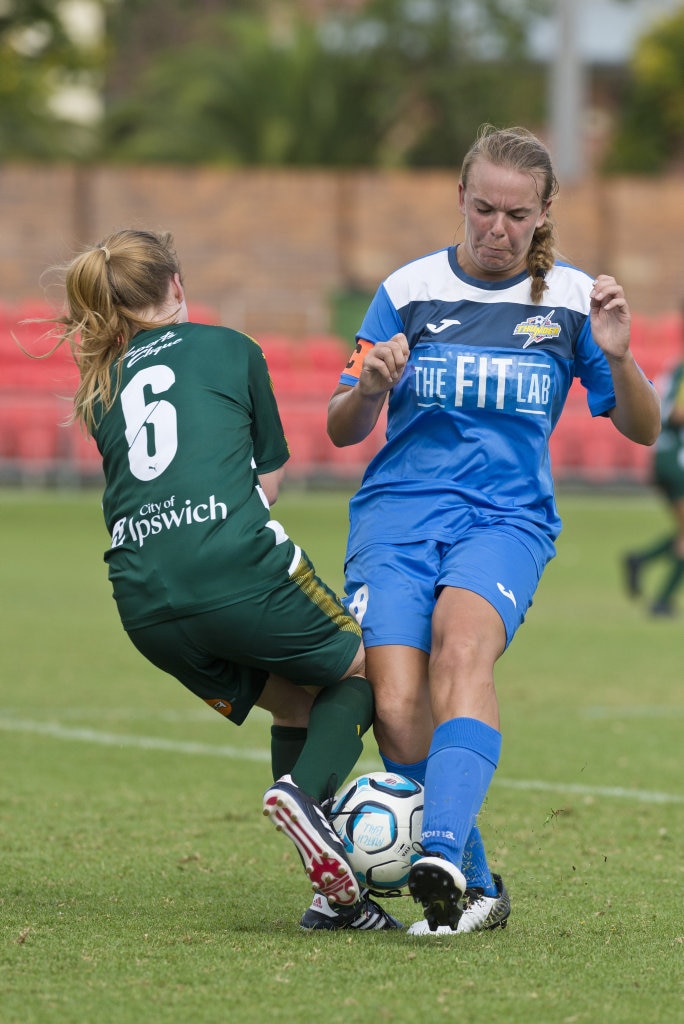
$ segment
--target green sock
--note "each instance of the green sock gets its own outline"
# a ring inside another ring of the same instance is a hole
[[[273,780],[276,781],[284,775],[291,773],[295,764],[301,753],[307,738],[307,728],[272,725],[271,730],[271,760]]]
[[[362,677],[350,677],[322,690],[314,702],[311,712],[306,741],[292,772],[294,782],[316,800],[321,801],[332,795],[344,782],[356,763],[363,749],[362,737],[371,724],[373,716],[373,699],[370,684]]]
[[[675,535],[670,535],[657,541],[650,547],[641,551],[633,552],[633,555],[641,562],[647,562],[661,557],[671,552],[676,538]]]
[[[678,558],[674,558],[672,568],[659,595],[656,600],[656,604],[668,605],[678,588],[684,576],[684,559]]]

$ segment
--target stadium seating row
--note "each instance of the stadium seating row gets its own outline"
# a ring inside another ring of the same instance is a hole
[[[78,372],[66,345],[47,357],[54,344],[49,335],[50,324],[43,321],[52,314],[46,303],[34,300],[13,306],[0,305],[0,469],[3,477],[41,479],[64,475],[80,478],[101,474],[100,458],[94,443],[87,440],[76,425],[66,425],[71,411],[71,402],[78,380]]]
[[[78,374],[68,348],[64,345],[47,358],[28,358],[26,351],[37,357],[49,353],[55,342],[46,334],[50,325],[25,321],[42,320],[50,314],[45,304],[28,303],[10,309],[0,305],[0,474],[13,470],[25,477],[73,474],[80,478],[101,475],[100,457],[95,444],[84,436],[78,425],[64,425],[70,414],[70,401],[78,382]],[[287,468],[290,476],[301,480],[314,474],[346,477],[357,476],[382,441],[380,428],[363,444],[350,449],[336,449],[328,439],[325,430],[327,402],[349,357],[348,347],[336,336],[318,335],[300,339],[270,334],[258,339],[266,355],[292,455]],[[209,310],[191,307],[190,315],[209,322],[215,319]]]
[[[0,472],[12,468],[27,476],[65,470],[79,477],[100,476],[101,470],[97,447],[74,425],[65,426],[78,374],[68,351],[64,346],[47,359],[29,359],[16,344],[15,337],[33,354],[43,354],[51,347],[44,324],[21,324],[22,320],[47,316],[45,304],[27,303],[10,309],[0,306]],[[384,441],[384,418],[364,443],[340,450],[329,441],[326,431],[327,404],[349,355],[351,345],[331,334],[295,339],[286,335],[266,334],[257,339],[265,351],[291,452],[287,475],[298,480],[318,476],[357,480],[368,462]],[[565,410],[550,442],[555,478],[604,483],[623,481],[644,483],[649,481],[652,450],[628,443],[608,422],[590,417],[583,390],[577,384],[572,388]],[[653,319],[636,316],[633,320],[633,352],[648,376],[656,382],[682,355],[682,320],[677,313]],[[201,319],[212,320],[210,311],[201,310]]]

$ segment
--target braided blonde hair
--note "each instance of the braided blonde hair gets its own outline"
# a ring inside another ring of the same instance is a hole
[[[486,123],[480,128],[477,138],[464,158],[461,169],[461,181],[465,189],[471,168],[478,158],[482,158],[495,165],[531,174],[538,183],[540,202],[544,205],[558,193],[559,187],[547,148],[533,133],[522,127],[499,129]],[[527,256],[526,265],[531,281],[531,298],[534,303],[540,302],[547,287],[546,275],[553,266],[558,254],[556,246],[556,230],[552,219],[548,213],[542,226],[535,230]]]
[[[129,229],[116,232],[81,252],[65,267],[66,312],[54,320],[59,338],[56,347],[65,342],[69,345],[80,373],[80,382],[74,398],[71,421],[80,421],[90,431],[95,425],[95,407],[98,401],[106,412],[117,398],[118,382],[112,387],[111,366],[118,362],[118,375],[131,339],[137,332],[166,322],[147,318],[144,312],[164,305],[172,278],[180,269],[171,234]],[[168,323],[175,321],[170,315]]]

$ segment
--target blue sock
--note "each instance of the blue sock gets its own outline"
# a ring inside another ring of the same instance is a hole
[[[463,854],[462,871],[466,879],[468,888],[482,888],[485,896],[494,897],[498,896],[498,891],[489,868],[482,838],[478,826],[474,825],[467,840]]]
[[[462,870],[466,880],[468,888],[481,888],[486,896],[494,897],[498,895],[498,891],[487,862],[486,854],[482,838],[478,827],[474,824],[466,843],[463,856]],[[382,760],[386,771],[410,777],[424,786],[427,758],[415,763],[403,764],[391,760],[379,751]]]
[[[434,732],[429,754],[425,780],[425,802],[421,842],[428,851],[441,853],[451,862],[461,868],[466,844],[474,825],[499,760],[501,745],[501,733],[476,719],[461,717],[443,722]]]
[[[386,771],[408,777],[424,786],[426,766],[427,766],[427,758],[415,763],[402,764],[394,762],[379,751],[382,760]]]

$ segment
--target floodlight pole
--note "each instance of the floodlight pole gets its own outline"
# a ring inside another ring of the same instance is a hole
[[[584,128],[585,89],[583,60],[579,50],[578,35],[578,25],[584,0],[555,0],[555,24],[556,46],[550,62],[550,96],[551,148],[557,175],[560,181],[571,182],[580,179],[586,171]]]

